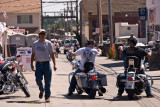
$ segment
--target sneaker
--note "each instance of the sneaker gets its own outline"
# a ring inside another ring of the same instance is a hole
[[[147,94],[147,97],[150,98],[155,97],[151,94]]]
[[[39,98],[42,99],[44,94],[44,91],[39,93]]]
[[[44,102],[49,103],[50,102],[50,98],[44,100],[46,101]]]
[[[70,91],[69,91],[67,95],[70,96],[74,93]]]

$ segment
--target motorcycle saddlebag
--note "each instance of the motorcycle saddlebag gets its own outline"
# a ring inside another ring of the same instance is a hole
[[[105,73],[106,72],[98,71],[97,70],[98,76],[100,79],[102,87],[103,86],[107,86],[107,77]]]
[[[120,73],[117,77],[117,84],[116,82],[117,87],[124,87],[125,86],[125,82],[120,82],[120,80],[125,79],[127,79],[125,77],[125,73]]]
[[[80,72],[82,73],[77,73],[76,72],[75,77],[77,81],[77,85],[81,88],[87,88],[88,87],[87,76],[84,72]]]

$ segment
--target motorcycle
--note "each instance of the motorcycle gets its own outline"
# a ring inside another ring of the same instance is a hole
[[[117,87],[125,87],[125,89],[128,94],[128,99],[135,99],[133,98],[137,95],[139,95],[146,89],[147,81],[149,76],[145,74],[138,74],[139,70],[140,70],[138,66],[140,65],[138,64],[139,62],[138,58],[134,56],[129,56],[125,58],[127,59],[126,60],[127,68],[125,72],[126,73],[122,73],[118,75],[117,80]],[[151,77],[151,81],[153,85],[153,81]]]
[[[23,74],[23,64],[21,64],[15,60],[19,57],[21,56],[14,56],[12,57],[11,57],[4,61],[5,60],[1,60],[0,71],[0,94],[10,94],[15,92],[19,90],[19,89],[23,89],[21,90],[25,93],[26,97],[30,97],[30,94],[28,89],[26,85],[29,83],[27,81]]]
[[[85,70],[83,71],[85,72],[77,73],[76,72],[75,76],[77,83],[76,90],[78,94],[83,94],[81,93],[86,92],[89,96],[91,98],[95,98],[96,94],[97,90],[99,95],[99,96],[103,96],[103,92],[104,93],[106,92],[106,88],[105,90],[104,86],[107,86],[107,78],[105,73],[101,71],[96,71],[96,70],[93,63],[91,62],[86,62],[84,65]],[[74,72],[73,72],[69,74],[69,84],[70,82],[70,76],[74,74]]]
[[[67,60],[71,62],[72,61],[76,58],[72,56],[71,53],[70,54],[67,50],[66,54],[66,58],[69,59]],[[72,46],[71,45],[70,49],[73,53],[74,50],[74,47]]]
[[[149,60],[147,56],[145,56],[143,62],[144,68],[145,70],[149,69]],[[147,53],[152,51],[151,48],[146,48],[145,50]]]
[[[71,61],[72,69],[73,70],[78,69],[80,64],[81,64],[81,60],[79,59],[75,59],[75,61]]]

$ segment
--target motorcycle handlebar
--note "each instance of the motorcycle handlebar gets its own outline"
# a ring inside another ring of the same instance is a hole
[[[20,55],[16,55],[18,56],[13,56],[5,60],[8,61],[15,60],[17,58],[22,56]]]

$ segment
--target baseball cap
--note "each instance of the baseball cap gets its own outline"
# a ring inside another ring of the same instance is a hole
[[[41,29],[40,28],[39,33],[40,33],[44,32],[43,33],[47,32],[43,29]]]

